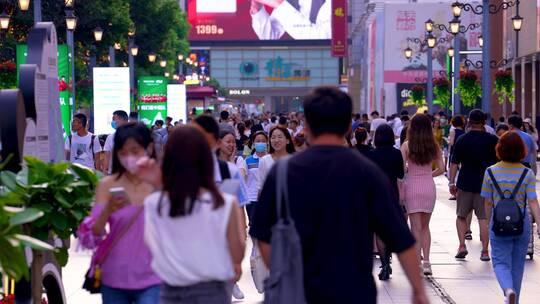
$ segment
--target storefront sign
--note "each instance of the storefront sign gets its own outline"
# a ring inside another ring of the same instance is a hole
[[[141,121],[147,125],[150,126],[154,124],[156,120],[164,120],[167,116],[167,86],[168,82],[166,77],[158,76],[145,76],[138,79],[139,109],[139,116]]]
[[[332,3],[332,56],[337,57],[346,57],[348,49],[348,21],[347,4],[347,0],[334,0]]]
[[[251,80],[255,81],[259,80],[259,76],[258,75],[259,69],[257,63],[252,61],[241,62],[240,69],[241,76],[240,80],[246,81],[250,81]]]
[[[306,68],[301,67],[301,65],[296,63],[289,62],[285,62],[279,55],[277,58],[266,61],[265,69],[268,75],[264,80],[271,81],[306,81],[310,79],[310,70]]]
[[[129,67],[97,67],[93,69],[94,99],[94,130],[95,134],[112,134],[114,130],[111,125],[112,117],[112,113],[117,110],[123,110],[129,113],[130,109],[130,92]]]
[[[229,95],[250,95],[251,93],[251,91],[246,89],[241,89],[243,90],[237,89],[230,89],[229,91]]]

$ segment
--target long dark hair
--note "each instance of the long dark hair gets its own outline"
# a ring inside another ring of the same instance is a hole
[[[269,135],[269,153],[272,154],[275,152],[274,148],[272,147],[270,138],[271,138],[273,133],[277,130],[281,131],[284,135],[286,139],[288,142],[286,145],[286,151],[288,154],[292,154],[296,152],[293,141],[292,137],[287,129],[279,126],[275,126],[270,130]]]
[[[192,126],[182,126],[175,129],[169,137],[164,152],[162,168],[163,191],[167,193],[170,199],[170,207],[169,216],[174,217],[189,215],[193,212],[195,202],[199,196],[201,189],[205,189],[210,192],[213,198],[213,205],[214,209],[221,207],[224,203],[224,200],[217,188],[214,179],[214,163],[209,145],[201,131]],[[161,209],[161,203],[158,207],[158,213]]]
[[[429,164],[439,156],[439,147],[436,142],[434,136],[431,121],[427,115],[421,114],[415,114],[412,119],[407,132],[408,150],[408,158],[417,165],[425,165]]]
[[[376,148],[386,147],[390,147],[394,146],[395,142],[395,136],[392,127],[391,127],[387,124],[382,124],[376,129],[374,139],[374,143]]]
[[[117,129],[114,135],[114,145],[112,155],[112,173],[114,174],[118,173],[118,179],[126,172],[125,168],[121,165],[118,157],[118,153],[123,147],[125,143],[128,139],[132,139],[145,149],[147,149],[153,142],[151,131],[147,128],[144,124],[136,122],[132,122],[121,126]],[[155,151],[153,148],[150,157],[155,158]]]

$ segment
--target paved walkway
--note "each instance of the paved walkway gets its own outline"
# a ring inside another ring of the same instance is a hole
[[[458,244],[455,225],[455,201],[448,201],[447,181],[444,177],[436,178],[438,194],[438,199],[431,223],[432,237],[432,247],[431,258],[434,275],[431,281],[425,280],[428,296],[433,304],[449,303],[468,304],[493,303],[503,303],[503,298],[496,279],[490,262],[483,262],[479,260],[481,246],[478,235],[478,226],[476,221],[473,222],[473,241],[467,241],[469,255],[465,261],[455,261],[454,256]],[[83,275],[88,268],[89,260],[89,253],[72,252],[67,266],[64,270],[64,282],[68,303],[84,304],[89,303],[102,303],[99,296],[89,294],[80,288],[83,281]],[[410,303],[411,295],[409,284],[398,262],[394,256],[393,273],[391,280],[384,282],[376,281],[379,294],[378,299],[378,304],[403,303]],[[521,300],[520,304],[540,304],[540,241],[536,241],[535,261],[527,260]],[[261,303],[263,298],[255,289],[250,274],[249,259],[245,258],[243,265],[244,274],[239,284],[246,297],[244,301],[235,301],[232,303]],[[374,277],[378,272],[379,263],[376,259],[374,267]],[[252,249],[248,248],[247,253]]]

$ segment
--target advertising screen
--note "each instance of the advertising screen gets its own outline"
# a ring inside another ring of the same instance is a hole
[[[130,92],[129,67],[96,67],[93,71],[94,97],[94,133],[99,135],[104,134],[112,134],[114,130],[111,125],[112,117],[112,113],[117,110],[123,110],[130,113]]]
[[[181,84],[168,84],[167,87],[167,116],[170,116],[175,122],[181,120],[185,123],[187,120],[187,107],[186,90],[186,86]]]
[[[166,77],[158,76],[143,76],[138,79],[139,107],[139,116],[141,121],[148,126],[155,124],[156,120],[162,120],[164,121],[167,116],[167,85],[168,81]]]
[[[332,36],[332,0],[287,0],[278,4],[279,1],[255,0],[187,0],[188,19],[191,25],[189,39],[193,41],[235,41],[280,40],[330,40]]]

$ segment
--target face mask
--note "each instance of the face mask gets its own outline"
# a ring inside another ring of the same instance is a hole
[[[255,151],[260,153],[268,151],[267,150],[267,144],[265,143],[254,143],[254,145]]]
[[[116,121],[112,121],[111,124],[112,128],[116,130],[117,128],[117,122]]]
[[[119,161],[125,170],[132,174],[136,174],[138,170],[137,162],[143,157],[139,156],[129,155],[125,157],[119,157]]]

